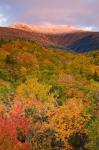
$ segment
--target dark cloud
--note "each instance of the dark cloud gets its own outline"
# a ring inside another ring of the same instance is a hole
[[[99,23],[98,19],[99,17],[98,9],[99,5],[99,1],[97,0],[4,0],[0,0],[0,24],[3,25],[4,25],[16,22],[22,22],[34,24],[46,23],[59,24],[71,24],[73,25],[93,27],[94,29],[98,29]]]

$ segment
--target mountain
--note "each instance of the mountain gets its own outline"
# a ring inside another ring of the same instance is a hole
[[[78,27],[67,25],[55,25],[51,24],[41,25],[29,25],[21,23],[15,23],[17,24],[13,24],[8,27],[10,27],[16,29],[20,29],[25,31],[34,32],[42,33],[51,34],[67,33],[78,32],[84,32],[88,29],[84,28]]]
[[[68,30],[64,30],[67,28],[65,27],[56,26],[56,29],[55,26],[52,28],[47,26],[45,29],[44,26],[38,26],[34,28],[32,25],[32,27],[28,25],[21,24],[17,24],[9,27],[0,27],[0,38],[3,39],[9,39],[7,40],[16,39],[24,39],[34,41],[46,47],[51,47],[65,50],[72,51],[80,53],[99,49],[99,32],[94,32],[85,30],[77,29],[73,30],[75,29],[72,27],[68,28],[67,26]],[[49,34],[48,32],[47,32],[49,28],[50,28]]]
[[[20,29],[8,28],[0,28],[0,38],[9,40],[0,40],[0,150],[43,150],[78,150],[82,149],[91,150],[98,150],[99,129],[98,131],[99,123],[99,62],[99,51],[93,51],[81,54],[69,52],[71,50],[78,52],[83,52],[80,50],[89,50],[88,48],[92,49],[99,46],[98,42],[99,40],[99,33],[87,32],[75,32],[61,33],[53,34],[41,33],[34,31],[28,31]],[[61,48],[59,49],[55,49],[51,47]],[[65,49],[69,51],[66,51],[60,49]],[[97,149],[93,149],[94,146]],[[90,44],[94,43],[94,45]]]

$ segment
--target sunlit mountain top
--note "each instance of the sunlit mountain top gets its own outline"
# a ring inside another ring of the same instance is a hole
[[[86,28],[82,27],[78,27],[70,25],[55,25],[51,24],[39,25],[30,25],[22,23],[16,23],[9,26],[9,27],[23,30],[31,32],[35,32],[33,31],[37,32],[42,33],[66,33],[70,32],[68,33],[73,32],[77,32],[82,31],[80,32],[89,31],[92,29],[90,28],[84,27]]]

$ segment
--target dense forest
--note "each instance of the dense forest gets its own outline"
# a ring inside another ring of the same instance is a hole
[[[47,48],[40,45],[34,42],[29,41],[25,40],[0,40],[0,150],[99,150],[99,51],[93,51],[81,54],[74,53],[53,48]]]

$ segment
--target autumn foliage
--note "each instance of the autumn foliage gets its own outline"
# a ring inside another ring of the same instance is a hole
[[[24,116],[22,113],[23,113],[22,108],[20,104],[17,104],[14,109],[15,110],[10,110],[12,111],[8,114],[1,114],[0,117],[0,149],[5,150],[30,150],[30,144],[26,139],[26,138],[29,133],[31,128],[30,127],[30,121],[26,118]]]
[[[84,54],[76,54],[55,49],[51,48],[46,48],[34,42],[27,41],[23,40],[16,40],[14,41],[10,41],[0,42],[0,150],[99,150],[99,131],[98,133],[99,125],[99,62],[98,51],[91,52]]]

